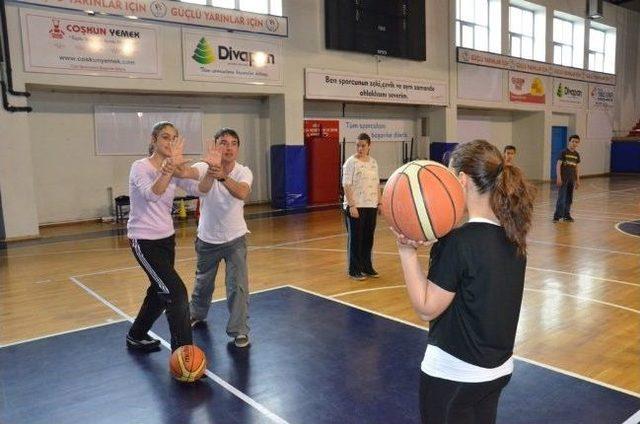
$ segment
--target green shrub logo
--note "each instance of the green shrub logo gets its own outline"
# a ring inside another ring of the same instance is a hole
[[[559,97],[563,97],[564,93],[563,92],[563,88],[562,83],[560,83],[557,90],[557,96]]]
[[[202,65],[205,65],[213,62],[215,59],[214,53],[210,45],[203,36],[199,41],[197,46],[192,57],[194,60]]]

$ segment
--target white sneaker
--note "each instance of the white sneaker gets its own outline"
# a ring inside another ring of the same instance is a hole
[[[248,335],[241,334],[234,337],[234,345],[239,348],[243,348],[248,346],[250,344]]]

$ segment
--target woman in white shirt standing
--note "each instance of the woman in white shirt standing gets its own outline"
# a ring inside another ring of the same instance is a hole
[[[348,276],[355,280],[363,280],[367,277],[379,277],[372,264],[372,252],[378,207],[380,203],[379,173],[377,161],[370,156],[371,140],[368,134],[362,132],[358,137],[356,144],[356,154],[348,158],[343,165],[342,183],[345,195],[344,202],[345,219],[348,232]]]
[[[500,393],[509,381],[513,370],[512,356],[523,293],[526,262],[526,236],[531,226],[535,190],[525,179],[517,167],[506,164],[499,150],[486,141],[476,140],[456,147],[451,156],[450,165],[462,183],[470,221],[440,239],[431,248],[428,275],[422,269],[416,249],[421,244],[398,235],[399,252],[410,301],[417,313],[429,323],[428,346],[421,366],[420,409],[423,423],[495,423]]]

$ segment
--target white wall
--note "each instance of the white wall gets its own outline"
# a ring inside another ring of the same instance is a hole
[[[543,111],[536,111],[532,112],[522,111],[496,110],[468,109],[458,108],[458,114],[457,137],[455,141],[466,142],[478,139],[488,140],[502,151],[506,145],[514,145],[517,151],[516,162],[530,179],[543,179],[544,131],[545,127],[544,123],[545,115]]]
[[[568,128],[568,134],[575,133],[575,114],[565,113],[552,113],[551,121],[550,126],[564,126]]]
[[[237,130],[241,138],[239,161],[252,169],[255,179],[250,201],[265,201],[269,199],[267,183],[269,167],[264,152],[268,150],[269,138],[264,132],[265,104],[261,99],[249,98],[235,98],[113,94],[97,96],[85,93],[51,92],[32,90],[31,104],[35,110],[28,118],[34,168],[34,180],[39,223],[45,223],[89,219],[110,214],[110,187],[114,196],[128,193],[128,175],[131,163],[139,157],[127,156],[96,156],[94,140],[94,104],[126,105],[158,105],[200,107],[203,112],[203,136],[210,139],[218,128],[226,126]],[[189,159],[197,160],[199,156],[190,156]]]
[[[512,111],[496,110],[468,109],[458,108],[458,116],[457,137],[449,141],[462,142],[466,142],[478,139],[485,139],[495,145],[502,150],[506,145],[513,144],[512,135],[512,127],[513,115]]]
[[[538,180],[542,179],[544,174],[543,165],[546,162],[543,157],[544,153],[545,115],[543,112],[524,112],[520,111],[513,113],[513,120],[511,137],[513,144],[517,149],[516,163],[523,171],[527,177],[534,180]]]
[[[29,115],[9,113],[0,108],[0,171],[0,193],[6,238],[21,238],[30,236],[38,233],[38,225],[34,186],[32,151],[29,132]],[[14,106],[24,106],[27,102],[19,98],[12,101]]]

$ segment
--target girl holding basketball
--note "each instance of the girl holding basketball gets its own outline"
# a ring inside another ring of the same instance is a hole
[[[189,308],[186,287],[174,268],[175,254],[175,239],[173,222],[171,213],[173,204],[174,193],[177,186],[194,195],[204,195],[198,189],[198,183],[188,178],[197,179],[197,173],[183,166],[185,162],[182,156],[184,141],[178,134],[176,127],[172,123],[164,121],[154,125],[151,136],[150,156],[136,161],[132,165],[129,180],[130,202],[130,211],[127,226],[129,242],[134,256],[149,278],[151,284],[138,314],[126,337],[127,348],[149,352],[159,350],[159,340],[151,338],[148,333],[153,324],[165,309],[171,334],[171,347],[173,351],[181,346],[192,344],[192,335],[189,317]],[[210,151],[207,161],[220,164],[220,152]]]
[[[512,355],[522,299],[526,261],[526,236],[531,226],[534,190],[517,167],[506,164],[499,150],[486,141],[477,140],[459,145],[451,155],[450,166],[458,177],[463,187],[469,218],[468,222],[438,240],[431,249],[428,273],[422,271],[416,248],[427,243],[411,241],[398,233],[398,246],[409,297],[416,312],[430,324],[427,349],[421,366],[420,409],[423,423],[495,423],[500,393],[510,379],[513,369]]]

